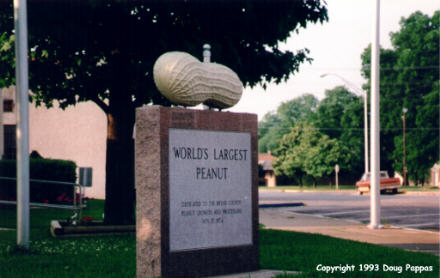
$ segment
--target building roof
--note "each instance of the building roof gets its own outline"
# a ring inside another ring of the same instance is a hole
[[[277,159],[277,158],[273,156],[269,153],[259,153],[258,156],[258,164],[263,166],[263,170],[268,171],[273,171],[272,162]]]

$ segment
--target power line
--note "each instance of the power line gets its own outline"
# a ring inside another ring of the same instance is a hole
[[[279,127],[258,127],[259,130],[288,130],[286,131],[294,130],[305,131],[312,130],[316,130],[321,131],[319,130],[332,131],[341,131],[345,130],[358,131],[362,131],[365,129],[363,128],[303,128],[291,127],[287,128]],[[414,131],[427,130],[440,131],[440,128],[421,127],[411,128],[406,127],[405,130]],[[382,128],[379,130],[384,131],[401,131],[404,129],[402,128]]]
[[[383,71],[390,71],[411,70],[419,70],[440,69],[440,65],[429,65],[427,66],[418,66],[398,67],[381,67],[380,70]],[[316,67],[310,66],[308,67],[300,68],[300,72],[302,70],[315,70],[320,71],[337,70],[352,71],[357,70],[361,71],[364,67]],[[369,64],[367,68],[366,66],[365,69],[370,70]]]

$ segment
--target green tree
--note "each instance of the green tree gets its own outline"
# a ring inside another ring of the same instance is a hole
[[[337,87],[331,90],[327,90],[325,98],[320,102],[312,95],[308,94],[284,103],[277,109],[277,113],[267,114],[259,124],[260,138],[259,142],[260,152],[270,150],[279,156],[276,168],[277,175],[285,175],[296,180],[301,185],[304,176],[310,176],[316,183],[319,178],[327,177],[333,171],[332,158],[337,153],[338,163],[342,170],[341,175],[352,178],[348,180],[356,180],[361,174],[363,170],[363,153],[364,148],[363,131],[363,100],[343,87]],[[296,145],[294,153],[288,151]],[[320,130],[312,133],[311,129]],[[317,138],[308,138],[313,135]]]
[[[302,151],[300,147],[304,132],[308,126],[305,122],[299,122],[295,127],[291,128],[289,133],[285,134],[279,142],[279,147],[275,149],[274,154],[277,158],[273,163],[273,167],[276,175],[284,175],[288,177],[296,180],[301,187],[302,185],[302,181],[305,174],[304,169],[303,171],[306,151]]]
[[[265,114],[262,120],[258,124],[258,147],[260,153],[264,153],[275,150],[278,146],[278,142],[282,137],[286,133],[280,127],[281,120],[277,114],[273,112],[268,112],[270,113]]]
[[[304,121],[310,121],[314,116],[314,112],[319,102],[316,97],[310,94],[306,94],[287,102],[282,103],[278,108],[276,113],[269,113],[265,115],[263,119],[259,124],[259,152],[275,151],[279,146],[279,142],[283,136],[289,132],[290,128],[294,127],[297,122]]]
[[[363,109],[363,98],[352,93],[345,88],[340,86],[330,90],[326,90],[324,99],[319,104],[316,110],[316,114],[314,120],[314,125],[323,133],[327,135],[332,139],[337,139],[339,143],[347,148],[347,152],[344,153],[346,163],[339,165],[344,169],[344,173],[354,176],[359,177],[363,171],[364,145],[364,135],[363,130],[364,126]]]
[[[425,179],[434,163],[439,161],[439,128],[440,124],[438,96],[439,92],[439,65],[440,11],[436,11],[432,17],[416,12],[412,14],[407,18],[402,18],[400,22],[400,31],[391,34],[393,49],[381,50],[380,122],[381,128],[381,157],[387,160],[380,163],[403,173],[402,152],[403,148],[402,129],[402,108],[408,109],[406,116],[407,167],[409,178],[417,182],[424,183]],[[370,63],[370,53],[368,47],[362,55],[362,62],[364,66]],[[363,75],[369,80],[369,71],[364,67]]]
[[[397,71],[391,70],[394,68],[397,58],[396,53],[392,50],[387,50],[381,49],[380,52],[381,73],[380,104],[380,144],[381,150],[380,161],[381,169],[393,172],[393,164],[395,160],[393,153],[395,146],[394,138],[402,132],[397,128],[402,126],[401,118],[401,108],[396,110],[396,101],[384,101],[386,98],[400,101],[402,92],[404,86],[396,82],[397,76]],[[370,46],[362,53],[362,62],[364,66],[364,69],[362,73],[368,81],[370,77],[370,71],[367,70],[370,60],[371,47]],[[364,86],[364,90],[370,91],[369,84]],[[400,102],[398,106],[401,107]]]
[[[346,164],[346,161],[343,161],[343,152],[341,147],[337,139],[331,139],[323,133],[321,137],[320,134],[316,134],[316,137],[307,137],[312,140],[308,141],[310,142],[305,141],[306,146],[303,148],[307,153],[304,167],[304,171],[313,178],[313,185],[316,186],[317,180],[323,177],[330,176],[333,171],[336,164]]]
[[[292,178],[296,178],[301,186],[302,178],[307,175],[313,178],[313,183],[315,187],[318,179],[328,176],[332,173],[336,164],[346,164],[343,154],[346,150],[339,144],[337,139],[331,139],[326,135],[322,133],[316,128],[308,123],[304,122],[296,123],[294,128],[279,141],[279,148],[274,152],[278,159],[273,165],[276,175],[282,174]]]
[[[155,61],[163,52],[175,50],[185,51],[197,57],[201,57],[201,46],[205,43],[210,43],[213,50],[213,61],[227,65],[235,71],[246,86],[253,86],[259,83],[264,87],[270,82],[278,83],[287,80],[292,73],[297,72],[301,63],[310,60],[307,48],[296,52],[282,51],[278,48],[278,42],[286,40],[291,32],[306,27],[308,23],[327,21],[327,10],[320,0],[300,1],[278,1],[274,2],[245,0],[239,1],[131,1],[125,0],[45,1],[30,1],[28,3],[30,62],[30,87],[34,103],[52,106],[54,100],[58,101],[61,108],[83,101],[93,101],[106,113],[108,122],[106,170],[106,189],[105,220],[110,223],[132,223],[134,219],[133,145],[132,134],[135,117],[135,108],[147,103],[169,104],[156,90],[152,77],[152,69]],[[12,55],[6,55],[14,48],[6,49],[13,33],[12,7],[9,2],[1,1],[0,6],[0,48],[2,52],[0,61],[1,85],[8,86],[14,83],[13,62]]]

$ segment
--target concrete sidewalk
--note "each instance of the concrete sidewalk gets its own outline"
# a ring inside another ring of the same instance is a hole
[[[290,274],[295,275],[299,274],[299,272],[293,271],[289,271],[269,270],[259,270],[257,271],[240,273],[211,277],[212,278],[271,278],[277,276],[275,275]]]
[[[273,208],[259,208],[259,215],[260,222],[268,228],[320,234],[340,238],[375,244],[401,248],[409,250],[427,252],[439,255],[440,237],[440,233],[436,232],[395,227],[386,225],[383,229],[370,229],[364,224],[358,222],[332,218],[289,212]]]

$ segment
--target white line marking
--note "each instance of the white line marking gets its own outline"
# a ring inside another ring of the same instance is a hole
[[[428,222],[428,223],[412,224],[399,225],[399,226],[404,227],[419,227],[434,226],[437,224],[433,222]],[[437,226],[438,228],[438,223]]]
[[[383,216],[381,217],[385,220],[394,219],[399,219],[403,218],[404,219],[410,217],[417,217],[434,216],[440,216],[440,214],[439,213],[435,213],[433,214],[422,214],[404,215],[399,215],[389,216],[385,217]],[[371,219],[369,218],[360,218],[359,221],[365,221]]]
[[[354,213],[365,212],[369,212],[369,209],[362,209],[364,210],[359,210],[343,211],[334,212],[324,213],[320,213],[320,214],[325,216],[338,215],[350,214]]]
[[[397,219],[401,218],[416,217],[433,216],[440,216],[440,214],[438,213],[433,213],[429,214],[421,214],[405,215],[398,215],[386,217],[382,217],[385,219]]]

